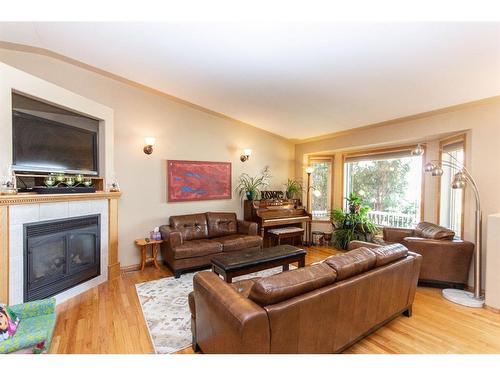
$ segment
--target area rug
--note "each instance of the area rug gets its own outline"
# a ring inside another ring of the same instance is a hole
[[[175,352],[188,347],[191,345],[191,318],[188,303],[188,295],[193,289],[193,277],[195,273],[182,274],[180,278],[169,277],[147,282],[136,284],[136,289],[142,309],[156,353],[161,354],[166,354]],[[282,271],[282,267],[277,267],[271,269],[250,274],[234,278],[233,282],[258,276],[267,276],[278,273]]]

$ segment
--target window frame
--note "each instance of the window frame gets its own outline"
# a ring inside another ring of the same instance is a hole
[[[420,213],[418,221],[423,221],[425,212],[425,177],[424,166],[426,162],[427,151],[427,147],[425,143],[413,143],[398,146],[377,148],[370,148],[344,153],[342,155],[342,205],[342,209],[344,209],[344,201],[346,197],[346,186],[345,175],[346,159],[357,157],[367,157],[371,156],[375,157],[379,155],[408,151],[409,157],[411,152],[419,144],[424,149],[424,153],[422,157],[421,184]]]
[[[441,164],[442,160],[442,156],[444,148],[448,145],[456,143],[463,142],[463,154],[464,152],[463,160],[464,160],[463,164],[467,169],[467,133],[463,133],[445,138],[443,138],[439,141],[439,157],[438,159]],[[436,198],[436,222],[440,226],[441,208],[441,178],[439,178],[437,189]],[[466,194],[464,188],[462,195],[462,205],[460,232],[460,239],[464,239],[464,232],[465,224],[464,226],[465,212],[465,200]]]
[[[332,210],[334,194],[334,171],[335,155],[312,155],[308,157],[308,165],[311,166],[313,165],[315,161],[330,161],[330,193],[328,198],[330,205],[329,209]],[[312,217],[312,223],[320,223],[329,222],[332,220],[329,218],[324,219]],[[306,185],[306,199],[310,202],[312,206],[312,191],[313,190],[309,191],[309,196],[307,192],[308,187]],[[307,208],[311,211],[309,212],[312,216],[312,207]]]

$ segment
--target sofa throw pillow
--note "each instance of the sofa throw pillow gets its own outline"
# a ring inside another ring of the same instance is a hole
[[[19,322],[19,319],[9,307],[5,305],[0,305],[0,342],[5,340],[15,335]]]

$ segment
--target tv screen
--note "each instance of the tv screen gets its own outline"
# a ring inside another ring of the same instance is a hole
[[[17,171],[34,172],[52,172],[79,173],[97,175],[98,171],[97,131],[94,131],[22,112],[13,110],[13,169]]]

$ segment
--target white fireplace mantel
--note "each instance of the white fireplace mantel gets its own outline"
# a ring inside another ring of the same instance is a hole
[[[14,304],[23,302],[24,280],[24,247],[23,228],[24,224],[42,221],[77,217],[92,214],[99,214],[101,218],[101,271],[99,276],[59,294],[55,296],[58,303],[89,289],[107,280],[117,277],[120,272],[120,264],[118,260],[118,242],[117,221],[119,192],[98,192],[85,194],[65,194],[51,195],[21,194],[13,196],[0,195],[0,303]]]

